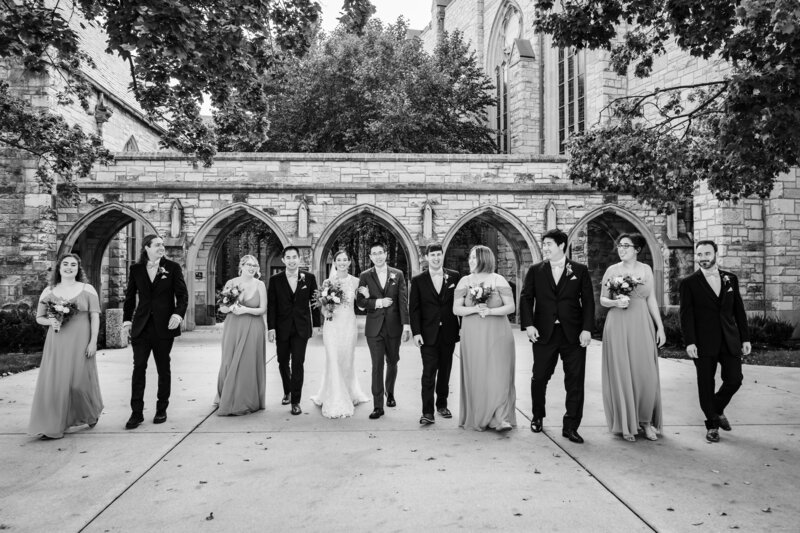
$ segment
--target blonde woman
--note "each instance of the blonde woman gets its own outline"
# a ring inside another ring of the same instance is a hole
[[[265,285],[260,279],[260,269],[257,259],[251,255],[245,255],[239,262],[239,276],[228,281],[222,291],[234,293],[235,301],[229,305],[220,305],[220,311],[227,314],[223,332],[221,366],[219,371],[217,396],[218,406],[217,415],[241,415],[265,409],[265,381],[266,325],[264,316],[267,309],[267,294]]]

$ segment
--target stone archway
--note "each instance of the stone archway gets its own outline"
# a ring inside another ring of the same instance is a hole
[[[348,228],[348,226],[358,220],[363,222],[365,218],[381,226],[393,234],[397,239],[405,255],[410,272],[406,272],[407,282],[410,282],[410,277],[419,272],[419,256],[416,244],[406,228],[391,214],[375,206],[363,204],[346,210],[329,223],[319,237],[314,248],[313,263],[318,278],[324,279],[326,272],[332,245]]]
[[[664,306],[664,261],[661,245],[650,227],[633,213],[617,205],[606,205],[589,212],[569,231],[568,252],[572,259],[588,265],[592,276],[592,281],[597,302],[599,299],[602,277],[608,267],[619,260],[613,245],[619,235],[626,232],[640,233],[644,238],[648,248],[639,254],[640,261],[648,264],[653,268],[655,294],[660,307]],[[597,309],[601,312],[602,308],[598,305]]]
[[[118,202],[110,202],[99,206],[85,215],[74,224],[64,238],[58,252],[58,256],[68,252],[76,252],[81,258],[82,265],[89,281],[97,290],[100,296],[101,308],[119,308],[124,300],[124,291],[127,280],[128,266],[138,259],[138,238],[143,234],[159,233],[155,227],[140,213]]]
[[[492,248],[496,256],[498,272],[506,277],[514,289],[515,302],[519,302],[519,297],[527,270],[531,265],[541,260],[541,252],[531,231],[525,224],[510,212],[497,206],[483,206],[467,212],[450,227],[442,242],[445,253],[445,264],[450,268],[455,268],[466,274],[465,267],[455,267],[456,263],[464,263],[455,259],[454,254],[466,255],[471,245],[484,244]],[[458,236],[467,230],[476,235],[460,244]],[[495,232],[489,235],[484,235],[486,226]]]
[[[274,236],[281,248],[290,244],[290,241],[278,224],[268,215],[255,207],[242,203],[233,203],[213,215],[198,229],[187,250],[186,273],[187,288],[189,293],[189,305],[186,316],[186,327],[193,330],[196,325],[214,324],[215,318],[216,267],[221,245],[229,235],[246,224],[258,223],[264,225]],[[269,276],[268,265],[264,264],[261,275],[265,278]]]

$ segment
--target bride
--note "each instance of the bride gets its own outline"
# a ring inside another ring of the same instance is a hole
[[[341,250],[333,256],[334,269],[330,277],[331,281],[340,283],[344,290],[345,300],[334,309],[331,319],[326,318],[322,329],[325,352],[325,364],[321,387],[318,394],[310,399],[317,405],[322,407],[322,415],[328,418],[350,417],[354,412],[354,406],[371,400],[362,391],[357,380],[354,364],[357,327],[354,309],[355,291],[358,285],[358,279],[348,273],[351,262],[348,252]]]

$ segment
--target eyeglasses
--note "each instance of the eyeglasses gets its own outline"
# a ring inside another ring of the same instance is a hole
[[[244,266],[251,267],[253,267],[258,268],[259,266],[258,264],[250,263],[245,263]]]
[[[635,246],[630,244],[618,244],[617,247],[618,249],[622,249],[626,250],[631,248],[635,248]]]

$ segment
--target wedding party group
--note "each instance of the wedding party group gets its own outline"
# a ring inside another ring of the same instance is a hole
[[[477,244],[468,252],[469,274],[445,268],[443,246],[431,243],[425,251],[427,269],[406,282],[403,271],[387,265],[387,247],[378,241],[368,248],[372,267],[355,276],[351,274],[354,258],[344,249],[333,254],[331,273],[319,286],[314,274],[301,270],[300,250],[290,245],[281,252],[285,270],[262,282],[259,262],[252,254],[241,257],[238,276],[225,283],[218,305],[225,315],[215,402],[218,415],[243,415],[266,409],[266,343],[275,343],[283,393],[281,401],[293,415],[301,414],[306,348],[310,338],[321,331],[326,356],[321,386],[311,399],[325,418],[352,417],[358,404],[373,401],[369,419],[379,419],[396,406],[395,389],[401,344],[410,340],[419,348],[422,363],[420,424],[426,426],[453,416],[448,406],[450,376],[458,344],[460,387],[458,425],[464,429],[507,431],[517,426],[515,376],[516,350],[509,317],[519,309],[520,324],[532,345],[531,431],[542,432],[548,383],[561,359],[566,396],[561,435],[575,443],[584,442],[578,431],[583,417],[586,354],[595,322],[595,301],[589,268],[566,257],[567,234],[555,228],[541,236],[543,261],[528,268],[517,306],[509,281],[497,273],[493,250]],[[655,295],[653,270],[637,258],[646,245],[641,234],[620,234],[615,244],[620,261],[608,268],[603,277],[599,301],[608,311],[602,336],[602,399],[609,431],[632,443],[639,435],[657,441],[663,426],[657,349],[667,340]],[[69,253],[58,259],[51,283],[40,296],[36,320],[48,329],[30,417],[29,434],[46,439],[61,438],[70,427],[96,425],[103,408],[96,363],[100,305],[96,290],[85,282],[79,255]],[[724,410],[742,383],[742,356],[750,352],[746,315],[736,275],[717,266],[717,244],[706,239],[695,244],[698,270],[680,282],[680,318],[687,354],[695,363],[700,408],[704,414],[707,441],[719,442],[719,430],[732,430]],[[163,238],[150,234],[143,239],[140,260],[130,268],[123,310],[123,334],[130,337],[133,354],[129,430],[143,424],[146,368],[152,353],[158,375],[155,424],[166,422],[171,388],[170,353],[186,311],[189,297],[180,265],[166,258]],[[371,359],[371,398],[363,392],[355,367],[358,313],[366,314],[364,332]],[[715,373],[721,367],[721,387],[716,388]]]

